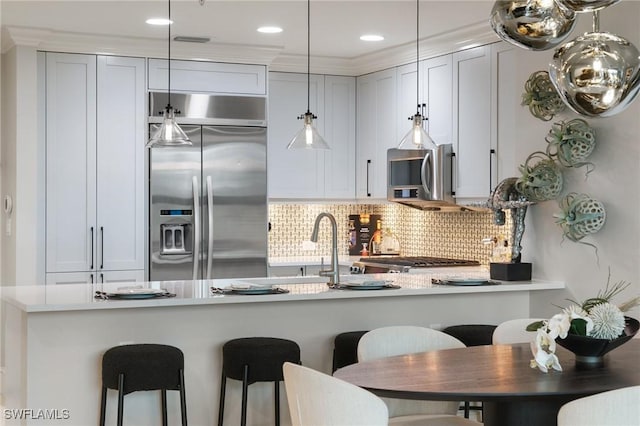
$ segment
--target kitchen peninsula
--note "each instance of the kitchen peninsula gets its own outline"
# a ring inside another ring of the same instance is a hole
[[[80,426],[97,423],[100,397],[100,369],[102,353],[112,346],[131,343],[161,343],[178,347],[185,353],[185,377],[189,423],[196,425],[210,424],[216,419],[222,344],[229,339],[253,336],[289,337],[300,345],[303,365],[330,373],[334,336],[341,332],[367,329],[396,324],[408,324],[437,327],[468,323],[498,323],[506,319],[529,316],[530,298],[535,291],[564,289],[564,283],[534,280],[530,282],[504,282],[494,285],[472,286],[441,286],[431,284],[431,278],[462,277],[472,273],[468,270],[441,268],[430,273],[366,275],[367,280],[390,280],[401,288],[364,291],[328,289],[325,278],[314,276],[303,277],[134,283],[151,288],[164,288],[176,297],[140,300],[103,300],[94,298],[95,291],[113,291],[125,284],[34,286],[21,286],[3,289],[5,337],[5,366],[3,388],[5,408],[68,410],[70,418],[58,420],[54,424]],[[150,425],[159,423],[159,396],[153,392],[138,392],[125,397],[125,424]],[[273,415],[272,384],[257,383],[249,387],[248,425],[262,424]],[[284,294],[246,296],[211,292],[210,287],[226,288],[239,282],[257,285],[272,284],[290,291]],[[240,382],[229,381],[225,414],[228,424],[238,423],[240,409]],[[178,396],[169,391],[169,423],[179,423]],[[106,421],[111,424],[115,421],[116,393],[111,390]],[[283,402],[282,423],[289,424],[287,406]],[[21,424],[43,424],[41,420],[28,420]],[[349,276],[342,279],[362,280],[364,276]]]

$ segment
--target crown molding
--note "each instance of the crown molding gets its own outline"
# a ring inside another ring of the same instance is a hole
[[[167,57],[167,45],[166,41],[156,39],[64,32],[47,29],[24,27],[7,27],[3,29],[2,46],[2,54],[14,46],[27,46],[46,51],[66,52],[146,57]],[[263,46],[224,44],[211,42],[205,43],[186,43],[172,41],[171,49],[172,59],[209,60],[219,62],[260,64],[267,65],[271,71],[294,72],[307,72],[307,55],[293,55],[282,53],[283,46]],[[357,76],[416,61],[415,42],[353,58],[323,57],[311,57],[311,73]],[[425,59],[466,49],[476,46],[495,42],[500,40],[485,20],[462,28],[428,37],[420,40],[420,58]]]

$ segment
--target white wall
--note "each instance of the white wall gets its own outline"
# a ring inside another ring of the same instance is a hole
[[[527,215],[527,227],[523,243],[523,261],[532,261],[535,277],[566,281],[568,288],[567,297],[580,301],[595,295],[605,286],[610,266],[612,283],[623,280],[632,282],[632,287],[615,300],[621,302],[640,293],[640,188],[640,99],[636,99],[625,111],[609,118],[585,118],[596,131],[597,147],[590,159],[595,165],[595,169],[585,180],[583,168],[568,170],[565,174],[565,187],[562,196],[570,192],[586,193],[604,203],[607,216],[606,224],[599,232],[583,239],[598,246],[599,266],[593,248],[562,239],[562,233],[552,215],[560,211],[557,201],[548,201],[531,207]],[[531,152],[546,149],[545,138],[553,122],[580,117],[568,109],[550,122],[544,122],[532,116],[524,105],[516,115],[519,138],[516,142],[516,159],[521,165]],[[601,11],[601,30],[618,34],[640,48],[640,2],[625,1]],[[554,51],[534,52],[519,49],[518,80],[523,84],[532,72],[547,69]],[[555,305],[566,306],[568,302],[556,294],[542,292],[532,297],[531,314],[545,316],[557,312]],[[591,29],[591,15],[587,14],[579,16],[578,26],[570,38]],[[635,309],[631,316],[638,317],[639,310]]]
[[[38,236],[39,211],[45,206],[43,200],[38,204],[39,194],[38,182],[43,172],[39,162],[45,153],[38,148],[37,101],[37,58],[35,48],[29,47],[15,47],[3,55],[2,68],[2,162],[2,196],[9,195],[13,198],[14,209],[10,217],[3,215],[1,238],[2,244],[2,285],[23,284],[33,284],[37,282],[37,276],[39,251]],[[10,236],[5,232],[7,228],[6,220],[10,220]]]

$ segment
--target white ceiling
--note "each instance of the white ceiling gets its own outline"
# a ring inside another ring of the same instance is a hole
[[[212,50],[217,44],[245,46],[274,48],[286,55],[305,55],[307,46],[307,2],[303,0],[273,1],[269,0],[237,1],[205,0],[202,6],[199,0],[171,0],[172,35],[209,37]],[[379,1],[355,0],[345,1],[311,0],[311,57],[352,59],[416,42],[416,2],[412,0],[393,0]],[[144,39],[167,40],[167,28],[147,25],[144,20],[151,17],[166,17],[168,2],[153,0],[126,0],[118,1],[88,0],[62,1],[0,0],[2,25],[45,29],[88,35],[110,35]],[[487,21],[493,1],[475,0],[420,0],[420,38],[424,39]],[[256,28],[265,25],[277,25],[285,29],[281,34],[266,35],[256,32]],[[362,42],[358,37],[365,33],[378,33],[386,38],[381,42]]]

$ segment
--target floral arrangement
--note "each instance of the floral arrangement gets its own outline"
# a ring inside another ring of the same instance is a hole
[[[581,303],[569,300],[572,304],[550,319],[533,323],[528,326],[527,331],[537,331],[535,339],[531,344],[531,349],[534,357],[530,364],[532,368],[538,368],[545,373],[550,369],[563,370],[555,353],[556,347],[556,338],[565,339],[568,334],[591,337],[597,339],[613,340],[623,335],[626,324],[625,317],[623,313],[640,304],[640,296],[636,296],[620,305],[613,304],[610,300],[628,287],[630,283],[621,281],[610,287],[610,274],[604,291],[599,291],[596,297],[587,299]]]

